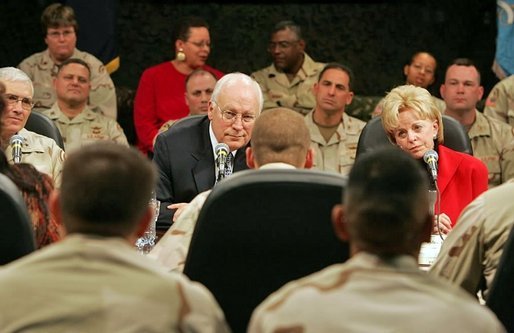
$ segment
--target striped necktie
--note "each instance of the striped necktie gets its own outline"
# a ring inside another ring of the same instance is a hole
[[[232,153],[230,153],[227,155],[226,164],[225,173],[225,177],[229,176],[232,174],[233,166],[233,162],[234,158]]]

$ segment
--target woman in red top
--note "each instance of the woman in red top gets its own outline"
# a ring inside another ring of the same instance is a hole
[[[464,207],[481,193],[488,189],[488,172],[486,166],[478,159],[472,156],[452,150],[444,146],[442,119],[441,113],[434,103],[430,94],[426,89],[405,84],[394,89],[384,99],[382,118],[382,124],[390,140],[395,144],[425,165],[423,157],[428,150],[435,150],[438,154],[438,167],[437,186],[440,193],[440,211],[436,210],[439,206],[435,204],[435,212],[439,217],[441,231],[446,234],[450,231]],[[434,226],[434,233],[437,233],[437,226]],[[431,177],[428,171],[426,177]]]
[[[185,17],[178,22],[174,35],[175,41],[175,59],[160,64],[146,69],[141,76],[135,98],[134,109],[134,123],[138,138],[138,147],[145,154],[153,152],[153,141],[159,129],[165,122],[185,117],[190,113],[185,101],[185,79],[193,70],[201,68],[212,72],[218,79],[222,77],[223,73],[206,65],[211,46],[210,37],[207,23],[203,19],[196,17]]]

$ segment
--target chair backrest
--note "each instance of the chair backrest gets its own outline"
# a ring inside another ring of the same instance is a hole
[[[35,250],[35,244],[32,224],[24,201],[21,193],[13,182],[9,178],[0,173],[0,214],[1,218],[0,225],[0,265],[4,265],[29,253]]]
[[[192,239],[183,272],[193,280],[201,282],[213,293],[224,312],[228,322],[234,332],[245,332],[253,309],[270,294],[286,283],[322,269],[332,264],[345,261],[349,255],[348,245],[338,240],[332,229],[331,212],[334,205],[341,202],[342,192],[347,179],[340,175],[309,170],[246,170],[232,175],[216,185],[207,199],[200,213]]]
[[[473,154],[471,143],[466,131],[462,125],[455,119],[449,116],[444,115],[442,116],[444,137],[444,145],[451,149],[471,155]],[[386,145],[391,144],[382,125],[380,116],[370,120],[363,129],[359,138],[357,149],[357,156],[375,149],[382,145]]]
[[[514,228],[511,228],[509,236],[503,248],[503,250],[489,293],[486,304],[496,315],[506,328],[508,332],[514,332],[514,249]]]
[[[53,139],[57,144],[60,147],[64,150],[64,145],[62,137],[60,132],[58,128],[50,118],[41,113],[33,110],[30,114],[26,124],[25,129]]]

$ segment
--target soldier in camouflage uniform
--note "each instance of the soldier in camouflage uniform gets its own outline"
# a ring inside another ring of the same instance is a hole
[[[393,147],[386,147],[372,152],[358,159],[350,173],[348,184],[345,188],[344,204],[335,206],[332,214],[335,233],[342,241],[349,241],[352,256],[346,263],[329,266],[321,271],[287,284],[267,298],[253,313],[248,329],[248,333],[288,332],[503,332],[503,328],[493,313],[468,296],[465,292],[444,280],[429,276],[418,269],[417,258],[422,241],[430,240],[433,216],[429,212],[427,179],[418,162],[402,151]]]
[[[260,84],[264,97],[264,110],[280,107],[286,107],[304,114],[308,113],[315,105],[315,100],[312,89],[324,64],[313,61],[305,52],[305,42],[302,37],[300,26],[291,21],[281,21],[275,25],[271,35],[271,40],[269,44],[268,49],[273,59],[273,64],[265,68],[255,72],[251,76]]]
[[[80,59],[71,58],[64,61],[61,65],[55,79],[54,84],[57,100],[51,109],[42,112],[47,116],[56,124],[60,131],[64,142],[66,151],[69,152],[86,144],[101,140],[109,140],[123,145],[128,146],[128,142],[120,125],[113,119],[94,112],[87,105],[90,88],[90,71],[87,63]]]
[[[53,87],[53,80],[57,73],[59,65],[65,60],[71,58],[79,58],[87,62],[91,70],[91,92],[89,102],[89,106],[92,110],[97,111],[111,118],[116,119],[117,113],[116,97],[114,84],[104,66],[97,58],[90,54],[76,49],[77,33],[78,25],[72,8],[61,4],[56,3],[49,6],[44,10],[41,18],[45,40],[48,48],[42,52],[36,53],[25,59],[18,66],[32,79],[34,86],[34,99],[35,103],[34,110],[39,111],[51,108],[56,99]]]
[[[0,324],[3,332],[19,332],[33,330],[44,332],[192,332],[222,333],[230,331],[219,306],[210,292],[203,286],[188,279],[185,275],[168,273],[153,261],[138,254],[134,246],[135,239],[142,236],[152,218],[152,213],[148,204],[157,176],[152,163],[135,150],[107,142],[88,145],[71,154],[64,167],[62,188],[51,200],[52,210],[63,214],[56,214],[56,219],[64,225],[67,231],[66,237],[54,244],[3,267],[0,276]]]
[[[11,137],[16,134],[20,135],[23,138],[21,148],[21,163],[27,163],[32,164],[41,172],[46,173],[52,177],[56,187],[60,186],[62,166],[65,158],[64,151],[58,146],[54,140],[30,131],[24,129],[32,108],[33,87],[30,78],[23,72],[16,68],[10,67],[0,68],[0,79],[6,88],[6,99],[7,105],[2,118],[3,127],[2,134],[3,149],[10,163],[14,163],[14,159],[12,147],[9,143]]]
[[[358,140],[361,132],[366,123],[345,113],[345,107],[351,103],[353,97],[352,86],[352,74],[350,69],[343,65],[335,63],[330,63],[322,70],[318,81],[314,87],[315,96],[317,103],[314,109],[305,116],[305,121],[310,132],[311,140],[311,146],[314,151],[314,169],[336,172],[347,175],[355,160]]]
[[[443,277],[460,286],[475,297],[480,290],[482,294],[482,298],[486,299],[497,269],[504,245],[514,224],[514,206],[512,202],[514,195],[514,179],[486,192],[473,201],[462,213],[455,227],[445,240],[437,259],[430,269],[430,274]]]
[[[511,75],[496,84],[491,91],[486,101],[484,112],[484,114],[492,118],[496,119],[514,126],[514,75]]]
[[[482,160],[489,170],[489,187],[496,186],[514,177],[514,128],[506,124],[481,113],[476,108],[476,104],[483,96],[483,88],[480,84],[480,73],[471,60],[464,58],[453,60],[447,69],[444,83],[439,90],[446,103],[445,114],[457,119],[467,130],[473,149],[473,155]]]

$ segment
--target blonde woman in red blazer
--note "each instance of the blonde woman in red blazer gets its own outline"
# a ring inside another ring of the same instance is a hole
[[[437,186],[440,193],[440,206],[438,201],[435,206],[435,213],[439,215],[441,231],[446,234],[450,231],[464,207],[488,188],[488,172],[486,166],[478,159],[472,156],[452,150],[444,146],[442,119],[441,113],[433,103],[431,95],[426,89],[405,84],[394,89],[384,99],[382,118],[382,124],[389,138],[392,142],[418,160],[424,165],[423,157],[428,150],[435,150],[438,154]],[[427,178],[432,176],[427,169]],[[437,232],[436,227],[433,232]]]

